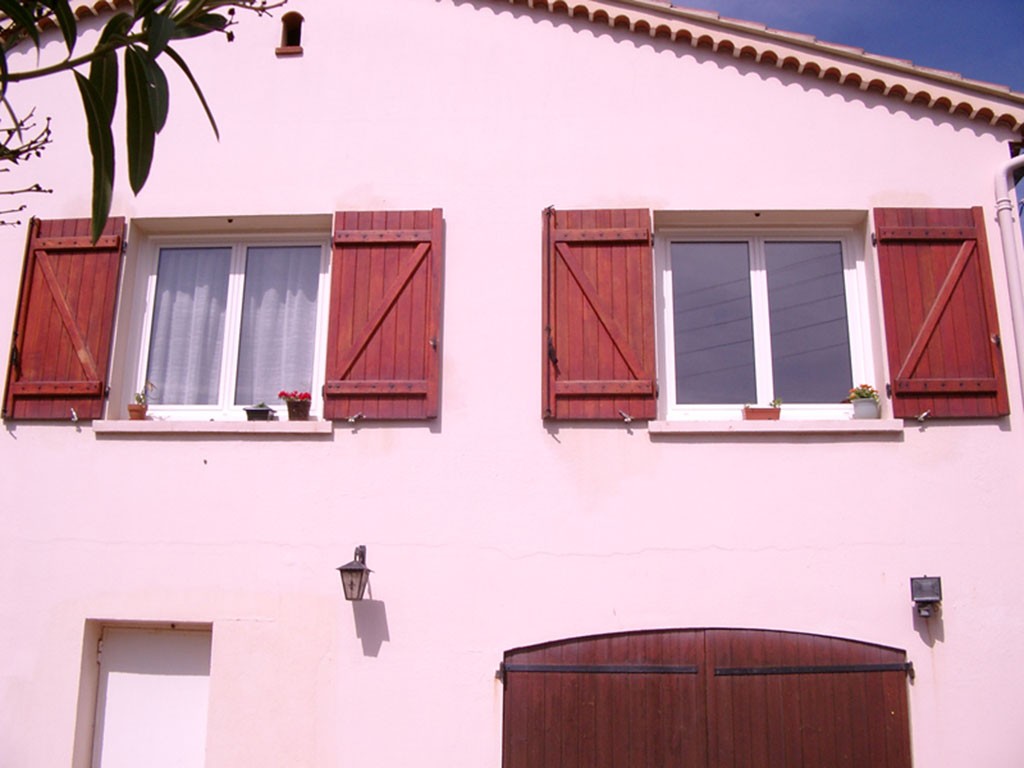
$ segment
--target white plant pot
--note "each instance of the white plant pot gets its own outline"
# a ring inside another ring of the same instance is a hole
[[[872,398],[859,398],[851,401],[854,409],[854,419],[875,419],[879,417],[879,404]]]

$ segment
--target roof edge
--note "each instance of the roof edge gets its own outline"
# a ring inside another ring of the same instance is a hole
[[[587,20],[591,23],[709,51],[874,93],[931,109],[1019,132],[1024,128],[1024,95],[1004,86],[965,78],[956,73],[918,66],[909,61],[870,53],[855,47],[820,41],[814,36],[772,29],[763,24],[725,18],[714,12],[672,6],[667,0],[483,0],[491,6],[516,5]]]

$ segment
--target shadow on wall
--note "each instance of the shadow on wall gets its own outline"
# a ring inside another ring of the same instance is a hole
[[[916,609],[913,609],[913,626],[925,644],[930,648],[934,648],[936,642],[944,642],[944,626],[941,613],[941,608],[938,608],[936,614],[931,617],[923,617],[918,614]]]
[[[361,640],[364,656],[377,657],[383,642],[390,641],[385,602],[369,599],[352,602],[353,616],[357,637]]]

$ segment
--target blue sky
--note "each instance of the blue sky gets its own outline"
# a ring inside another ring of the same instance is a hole
[[[909,60],[918,65],[958,72],[966,77],[1009,86],[1015,91],[1024,93],[1024,2],[1020,0],[672,0],[674,5],[713,11],[725,16],[763,23],[773,28],[813,35],[821,40],[860,47],[870,52]]]

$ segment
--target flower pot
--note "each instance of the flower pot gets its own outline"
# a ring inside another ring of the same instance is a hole
[[[311,400],[290,400],[286,402],[289,421],[304,421],[309,419],[311,404]]]
[[[743,410],[743,418],[746,420],[779,420],[781,409],[773,407],[764,407],[746,406]]]
[[[879,405],[877,401],[872,398],[857,398],[850,401],[852,402],[854,412],[853,419],[875,419],[879,417]]]
[[[129,404],[127,407],[130,420],[145,420],[148,408],[147,404]]]
[[[246,415],[248,421],[269,421],[274,410],[268,406],[252,406],[244,408]]]

